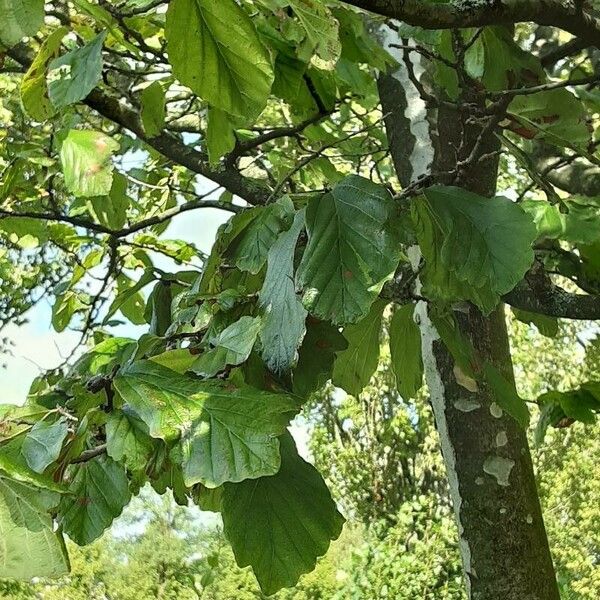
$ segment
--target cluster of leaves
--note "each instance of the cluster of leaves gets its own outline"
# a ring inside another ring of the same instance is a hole
[[[146,481],[162,494],[169,487],[177,500],[220,512],[238,564],[251,565],[266,594],[296,583],[341,532],[343,519],[318,471],[299,457],[287,427],[309,397],[330,381],[356,398],[377,370],[383,326],[389,314],[389,352],[396,388],[405,401],[415,397],[422,385],[421,340],[412,301],[427,299],[431,317],[467,389],[476,381],[490,388],[499,405],[525,427],[530,417],[524,401],[494,365],[483,363],[460,333],[450,306],[467,300],[489,315],[530,270],[539,245],[544,267],[594,291],[597,272],[597,198],[561,198],[532,174],[548,198],[515,203],[504,197],[485,198],[458,187],[460,173],[413,196],[391,194],[393,179],[374,75],[396,64],[369,34],[359,12],[313,0],[171,0],[166,11],[156,3],[125,2],[118,11],[105,2],[81,1],[44,19],[43,2],[21,0],[7,3],[0,38],[11,60],[26,71],[2,107],[13,123],[3,150],[0,235],[14,246],[0,256],[0,267],[28,289],[23,298],[15,294],[2,321],[32,305],[31,291],[53,285],[53,325],[58,332],[77,322],[86,335],[98,321],[110,327],[116,314],[149,330],[138,340],[114,337],[95,327],[94,346],[66,371],[37,379],[24,407],[2,407],[0,430],[0,524],[9,541],[1,555],[0,576],[58,575],[69,567],[61,534],[82,545],[97,539]],[[593,100],[547,84],[539,59],[521,49],[503,27],[475,31],[408,34],[431,59],[427,74],[440,102],[463,103],[466,81],[483,95],[477,118],[496,119],[504,145],[524,170],[533,173],[526,144],[543,142],[595,162],[586,110]],[[236,213],[220,230],[208,258],[188,244],[160,238],[172,216],[203,204],[194,172],[170,165],[164,155],[240,194],[254,207],[233,205],[230,192],[212,204]],[[552,392],[540,398],[548,424],[566,417],[589,421],[600,407],[599,383],[586,383],[574,391]],[[37,256],[30,268],[10,269],[31,246],[60,253],[49,268]],[[156,251],[184,264],[202,262],[202,269],[164,273],[151,260]],[[19,42],[42,31],[34,57]],[[408,247],[419,244],[422,264],[410,265]],[[143,169],[124,164],[138,152]],[[519,317],[539,323],[541,318],[523,313]],[[100,316],[100,307],[108,296],[112,301]],[[277,129],[280,111],[287,125]],[[148,298],[141,292],[154,283]],[[102,116],[83,110],[84,103]]]

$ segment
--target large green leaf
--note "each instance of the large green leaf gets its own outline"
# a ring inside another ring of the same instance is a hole
[[[112,185],[108,196],[97,196],[90,198],[87,202],[88,209],[94,218],[100,223],[112,229],[116,230],[124,226],[127,219],[127,210],[132,202],[127,194],[127,180],[125,176],[119,173],[114,173],[113,178]]]
[[[294,400],[283,394],[276,394],[219,380],[200,380],[179,374],[151,361],[138,361],[122,371],[114,383],[118,392],[146,423],[152,436],[168,440],[182,437],[184,479],[187,486],[200,482],[208,487],[217,487],[226,481],[239,481],[277,472],[280,462],[277,436],[281,434],[298,408]]]
[[[112,155],[120,147],[117,142],[103,133],[87,130],[70,130],[62,145],[60,156],[67,189],[76,196],[100,196],[109,194],[112,186],[113,176],[113,164],[111,159]]]
[[[68,425],[66,419],[62,418],[54,422],[46,420],[38,421],[28,433],[23,441],[21,452],[30,468],[36,472],[41,473],[54,461],[59,457],[62,447],[62,445],[68,433]]]
[[[247,360],[257,339],[261,326],[261,317],[244,316],[226,328],[211,342],[214,347],[199,356],[190,369],[197,374],[206,377],[212,377],[229,365],[238,365]]]
[[[106,437],[107,453],[114,461],[123,463],[129,470],[136,471],[144,468],[157,442],[150,437],[146,424],[130,409],[113,411],[109,416],[106,425]]]
[[[590,140],[590,131],[588,127],[586,110],[582,102],[573,94],[564,88],[544,91],[536,94],[517,95],[511,102],[508,108],[508,112],[517,118],[525,128],[532,130],[530,134],[545,138],[550,143],[572,147],[576,145],[585,146]]]
[[[235,130],[233,124],[224,111],[210,107],[207,114],[206,143],[206,148],[210,164],[217,164],[220,158],[229,153],[235,146],[236,141]]]
[[[0,577],[8,577],[17,579],[28,580],[34,577],[56,577],[69,571],[69,563],[61,532],[55,532],[48,510],[57,504],[58,496],[54,493],[41,490],[33,485],[19,482],[7,477],[0,470],[0,540]]]
[[[316,563],[316,559],[327,551],[331,540],[336,539],[341,532],[344,519],[338,511],[326,485],[314,467],[299,457],[290,434],[281,437],[282,462],[280,471],[275,475],[241,483],[225,485],[222,500],[222,513],[225,533],[232,546],[238,565],[243,566],[251,565],[262,589],[267,594],[272,594],[281,588],[295,585],[301,575],[312,570]]]
[[[409,304],[396,308],[391,321],[389,330],[391,363],[396,379],[396,385],[399,392],[405,400],[414,398],[422,385],[423,375],[423,366],[421,354],[421,339],[419,327],[413,319],[414,305]]]
[[[470,300],[488,313],[495,307],[502,295],[510,291],[523,277],[533,262],[532,244],[536,237],[536,230],[532,218],[516,204],[503,197],[486,198],[456,187],[435,186],[425,191],[425,195],[413,201],[412,210],[421,251],[425,259],[425,266],[422,278],[427,295],[448,301]]]
[[[48,81],[49,98],[52,104],[59,110],[86,98],[101,78],[103,65],[102,56],[102,47],[108,32],[104,31],[83,47],[73,50],[51,62],[49,66]]]
[[[7,47],[15,46],[23,37],[35,35],[42,25],[44,18],[44,0],[0,0],[0,43]]]
[[[334,187],[332,191],[311,200],[306,211],[306,223],[309,239],[297,275],[299,285],[304,291],[303,301],[306,308],[317,317],[341,324],[356,322],[366,315],[384,283],[393,273],[398,263],[400,246],[399,233],[394,227],[394,211],[392,199],[386,189],[358,176],[349,176]]]
[[[259,304],[266,310],[260,335],[262,346],[262,356],[267,366],[274,372],[288,371],[295,361],[297,351],[305,332],[305,321],[307,313],[296,293],[294,282],[294,257],[297,241],[304,224],[304,211],[296,214],[291,229],[281,234],[268,252],[267,268],[264,283],[259,295]]]
[[[332,380],[333,384],[344,389],[347,393],[357,396],[368,383],[376,369],[379,359],[381,326],[383,311],[386,305],[385,301],[378,301],[373,304],[369,313],[366,317],[357,323],[346,326],[343,334],[348,343],[348,347],[337,355],[334,364]]]
[[[39,49],[38,53],[21,82],[21,98],[26,112],[35,120],[42,121],[52,116],[55,112],[55,108],[50,101],[46,78],[46,70],[49,64],[58,54],[62,39],[69,30],[65,27],[60,27],[49,35]]]
[[[235,0],[172,0],[167,13],[165,32],[169,57],[175,76],[212,106],[228,113],[251,120],[260,114],[266,103],[273,80],[273,70],[269,53],[260,40],[250,18]]]
[[[64,496],[59,507],[59,512],[64,530],[73,541],[80,545],[86,545],[97,539],[121,512],[128,503],[130,499],[127,474],[124,467],[105,456],[100,456],[73,468],[73,478],[69,486],[69,494]]]

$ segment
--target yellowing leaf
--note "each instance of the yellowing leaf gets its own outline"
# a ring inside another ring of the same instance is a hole
[[[38,53],[21,82],[21,98],[25,109],[32,118],[38,121],[42,121],[52,116],[55,112],[55,108],[49,99],[46,78],[46,72],[48,65],[58,54],[62,39],[69,30],[65,27],[60,27],[49,35],[40,48]]]
[[[120,147],[116,141],[102,133],[86,130],[71,130],[62,144],[60,156],[67,189],[76,196],[100,196],[109,194],[112,186],[113,174],[113,164],[111,158],[113,154]]]

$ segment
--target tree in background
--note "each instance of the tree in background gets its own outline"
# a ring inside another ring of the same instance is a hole
[[[22,579],[63,574],[69,567],[62,534],[84,547],[98,538],[147,481],[159,494],[171,489],[176,501],[218,511],[238,565],[251,567],[265,594],[293,586],[340,535],[344,520],[318,470],[301,459],[286,426],[328,381],[356,398],[357,427],[368,431],[371,457],[383,472],[367,475],[370,496],[387,511],[435,475],[428,465],[403,465],[409,448],[386,445],[385,437],[407,427],[391,398],[381,407],[360,399],[378,365],[384,318],[389,314],[389,353],[398,391],[409,408],[425,381],[446,470],[468,598],[493,600],[510,597],[554,600],[559,597],[527,440],[529,409],[515,387],[503,302],[518,310],[517,317],[549,332],[557,319],[600,319],[598,260],[597,52],[600,30],[595,2],[451,0],[443,3],[424,0],[126,0],[116,3],[99,0],[0,0],[0,71],[2,141],[0,326],[21,320],[41,298],[51,298],[54,330],[78,329],[87,351],[37,379],[24,406],[0,409],[0,524],[5,534],[0,574]],[[600,383],[593,377],[528,398],[539,406],[541,427],[591,421],[600,407]],[[169,239],[164,230],[178,214],[217,208],[232,213],[207,257],[188,242]],[[138,340],[114,336],[113,326],[123,322],[147,326]],[[386,466],[402,466],[402,479],[394,490]],[[406,418],[420,423],[422,409],[407,408]],[[508,190],[515,170],[528,182]],[[412,442],[428,439],[425,419]],[[385,423],[381,441],[368,429]],[[163,269],[158,254],[176,262]]]

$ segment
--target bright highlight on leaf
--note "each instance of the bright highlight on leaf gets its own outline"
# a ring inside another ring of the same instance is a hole
[[[165,32],[169,57],[175,74],[183,84],[189,87],[212,106],[225,112],[249,120],[257,116],[263,109],[269,95],[274,75],[269,53],[260,40],[251,19],[235,0],[174,0],[169,3]]]
[[[277,473],[280,464],[278,436],[282,434],[298,407],[289,396],[262,391],[248,386],[239,387],[230,382],[216,380],[204,381],[179,374],[151,361],[140,361],[125,369],[115,380],[115,387],[123,399],[147,425],[152,436],[168,440],[182,439],[184,480],[187,486],[199,483],[212,488],[228,481],[238,481]]]
[[[114,152],[119,148],[119,144],[113,139],[101,133],[88,130],[71,130],[62,145],[60,156],[67,189],[76,196],[100,196],[109,194],[112,186],[113,176],[113,164],[111,159]]]

